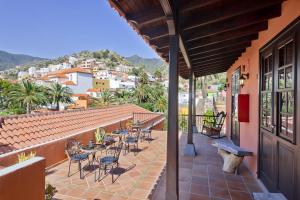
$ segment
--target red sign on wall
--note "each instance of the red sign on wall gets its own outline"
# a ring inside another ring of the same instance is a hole
[[[250,99],[249,98],[249,94],[239,94],[238,97],[238,121],[241,122],[249,122],[249,111],[250,113],[249,107],[249,103]]]

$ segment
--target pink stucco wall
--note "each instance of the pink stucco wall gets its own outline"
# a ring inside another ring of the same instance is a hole
[[[247,157],[244,162],[255,176],[258,168],[257,163],[258,137],[259,107],[258,108],[259,102],[259,49],[262,47],[273,38],[289,24],[300,15],[300,0],[286,0],[282,5],[282,16],[269,20],[268,25],[268,29],[259,33],[259,38],[253,41],[250,47],[246,49],[246,51],[230,68],[227,72],[227,77],[231,88],[231,76],[234,71],[240,66],[245,65],[245,73],[249,73],[250,75],[249,79],[245,81],[245,86],[241,90],[240,94],[250,94],[250,123],[240,123],[240,146],[245,148],[254,152],[254,157]],[[227,94],[227,105],[226,109],[228,114],[227,117],[227,127],[226,132],[228,136],[230,136],[231,130],[230,123],[231,103],[231,89],[228,89]]]

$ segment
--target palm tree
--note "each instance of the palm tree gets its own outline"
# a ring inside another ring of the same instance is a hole
[[[72,101],[71,97],[72,93],[70,88],[62,85],[58,83],[55,83],[51,84],[47,91],[47,95],[49,96],[52,101],[50,102],[56,104],[56,109],[59,110],[59,103],[71,103]]]
[[[155,110],[159,112],[165,112],[167,107],[167,101],[165,96],[161,96],[155,101],[154,106]]]
[[[41,105],[46,103],[47,99],[43,91],[43,88],[33,83],[28,80],[22,80],[21,84],[16,84],[9,93],[9,95],[11,102],[17,102],[21,104],[22,106],[26,106],[26,113],[29,114],[34,106],[36,106]]]

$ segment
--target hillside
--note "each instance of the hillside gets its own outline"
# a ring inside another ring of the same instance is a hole
[[[0,51],[0,71],[13,68],[17,65],[22,65],[33,62],[42,61],[47,59],[42,58],[25,55],[21,54],[17,54],[9,53],[4,51]]]
[[[161,59],[157,58],[143,58],[137,55],[132,55],[134,56],[126,57],[125,59],[134,66],[144,66],[146,71],[153,73],[156,69],[165,64]]]

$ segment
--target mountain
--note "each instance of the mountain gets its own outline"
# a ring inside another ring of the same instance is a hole
[[[33,62],[47,60],[47,59],[37,57],[29,56],[30,55],[16,54],[10,53],[3,51],[0,50],[0,71],[2,71],[8,69],[13,68],[17,65],[22,65],[27,64]]]
[[[165,62],[162,60],[158,58],[143,58],[137,55],[132,55],[134,56],[126,57],[125,59],[134,66],[144,66],[146,71],[152,73],[158,68],[163,65],[165,65]]]

